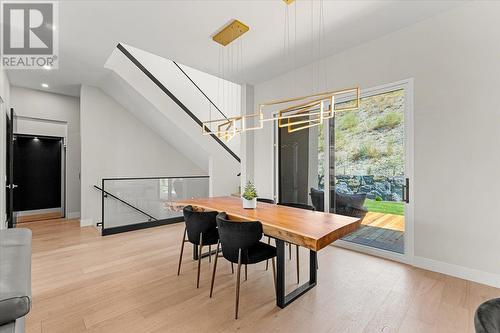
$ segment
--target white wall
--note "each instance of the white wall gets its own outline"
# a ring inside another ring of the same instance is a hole
[[[254,181],[254,149],[253,151],[254,143],[254,131],[247,131],[240,134],[241,146],[240,150],[241,152],[241,165],[240,188],[240,193],[248,181]],[[251,115],[255,114],[254,101],[254,87],[251,85],[241,85],[241,111],[242,115]],[[258,194],[261,198],[260,193],[259,192]]]
[[[72,218],[80,216],[80,181],[79,177],[80,169],[80,107],[78,98],[36,90],[14,86],[12,85],[10,95],[10,104],[14,109],[16,116],[20,118],[19,129],[26,134],[50,135],[53,132],[47,132],[46,125],[52,127],[58,124],[66,126],[66,134],[65,138],[66,146],[66,216]],[[26,122],[31,124],[28,126],[24,126]],[[27,118],[32,118],[30,122]]]
[[[224,114],[227,117],[239,116],[241,113],[242,86],[232,82],[198,70],[182,64],[178,64],[182,69]],[[203,103],[203,108],[195,108],[192,112],[199,112],[197,115],[200,120],[205,121],[211,119],[221,119],[224,117],[214,107],[210,107],[205,99],[202,99]],[[238,134],[228,142],[225,142],[226,145],[239,155],[243,155],[240,151],[240,137]],[[192,90],[191,93],[202,96],[200,91]]]
[[[106,62],[105,67],[113,71],[101,85],[102,89],[120,103],[131,113],[179,151],[184,153],[202,169],[210,173],[213,186],[210,193],[215,196],[228,195],[237,192],[240,179],[237,175],[241,168],[239,161],[218,142],[208,135],[202,135],[200,126],[170,97],[163,91],[121,52],[116,48]],[[189,110],[201,112],[207,104],[206,99],[200,98],[200,94],[182,73],[168,60],[137,49],[130,48],[142,64],[166,86]]]
[[[62,121],[48,120],[31,118],[16,116],[15,127],[16,133],[21,134],[33,135],[48,136],[67,138],[67,123]]]
[[[149,71],[201,121],[221,119],[219,112],[213,109],[207,99],[203,95],[183,73],[179,70],[171,60],[128,45],[123,44],[125,48]],[[218,78],[214,76],[194,69],[187,66],[182,66],[183,69],[202,90],[214,101],[225,115],[229,117],[241,114],[240,107],[240,99],[241,89],[240,85]],[[231,141],[225,143],[232,151],[238,155],[240,154],[240,145],[239,136],[235,136]],[[217,92],[217,86],[221,83],[220,91],[219,98]],[[207,126],[215,131],[215,124]],[[108,67],[106,64],[105,67],[113,69],[113,67]]]
[[[6,165],[6,127],[6,118],[5,116],[9,109],[10,90],[10,86],[8,78],[4,69],[0,66],[0,97],[3,102],[0,108],[0,229],[6,228],[6,200],[5,195],[6,187],[5,189]]]
[[[101,220],[101,207],[100,194],[92,185],[101,185],[101,179],[109,177],[137,177],[160,176],[186,176],[207,175],[203,171],[149,128],[100,89],[95,87],[87,86],[82,86],[80,97],[81,103],[81,133],[82,147],[81,151],[82,169],[81,177],[82,181],[81,193],[82,203],[82,225],[92,225]]]
[[[435,269],[451,268],[458,275],[469,271],[469,277],[475,274],[484,282],[500,285],[499,245],[500,241],[500,220],[497,208],[500,203],[499,151],[500,137],[500,113],[497,94],[500,86],[500,31],[497,26],[500,15],[500,2],[477,1],[464,4],[452,10],[386,36],[327,58],[324,63],[329,80],[329,88],[341,88],[359,84],[363,89],[414,77],[414,126],[415,146],[414,163],[415,251],[416,261],[423,265],[431,262],[436,263]],[[297,95],[311,92],[311,66],[298,69],[295,77],[291,72],[255,86],[256,105],[262,102],[291,96],[290,83],[296,77],[296,86],[301,88]],[[255,162],[256,184],[261,196],[272,194],[272,128],[268,125],[255,138]]]

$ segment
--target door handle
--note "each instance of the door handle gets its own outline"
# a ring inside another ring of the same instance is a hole
[[[19,187],[18,186],[17,184],[12,184],[12,188],[14,189]]]
[[[10,185],[6,185],[6,188],[10,189],[14,189],[18,187],[18,185],[16,184],[8,184]]]
[[[405,185],[403,185],[403,200],[405,203],[409,203],[409,186],[410,186],[409,182],[409,178],[405,178]]]

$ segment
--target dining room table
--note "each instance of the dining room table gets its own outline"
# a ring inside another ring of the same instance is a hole
[[[277,252],[276,283],[276,305],[282,309],[316,286],[317,282],[317,253],[339,239],[358,229],[362,220],[358,218],[317,211],[313,211],[280,205],[258,202],[256,209],[249,209],[243,208],[241,199],[233,196],[198,198],[177,200],[175,204],[181,206],[189,205],[209,211],[225,212],[231,220],[240,221],[258,221],[262,223],[264,235],[275,239]],[[285,243],[294,244],[309,250],[309,280],[287,294],[285,289]]]

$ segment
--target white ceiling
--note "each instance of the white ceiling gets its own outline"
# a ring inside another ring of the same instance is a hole
[[[291,50],[288,57],[284,56],[285,5],[282,0],[214,1],[70,1],[60,1],[59,10],[59,70],[10,70],[8,74],[11,84],[40,90],[42,81],[49,84],[49,91],[70,95],[78,96],[81,84],[97,85],[108,74],[103,65],[117,43],[122,42],[216,75],[220,74],[219,65],[220,46],[211,40],[211,35],[232,19],[236,18],[248,25],[251,30],[242,37],[242,63],[226,78],[241,83],[258,83],[319,58],[317,31],[312,33],[317,41],[311,41],[311,0],[297,0],[295,5],[289,6]],[[377,38],[457,6],[462,1],[331,1],[325,0],[323,5],[324,29],[321,58]],[[315,0],[312,18],[317,30],[319,19],[319,1]],[[225,50],[226,61],[231,51],[235,55],[239,49],[237,45]],[[294,18],[296,14],[297,20],[297,38],[294,37]]]

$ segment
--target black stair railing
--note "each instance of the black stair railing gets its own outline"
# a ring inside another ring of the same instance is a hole
[[[174,102],[189,116],[201,127],[204,127],[205,131],[211,132],[196,115],[183,103],[168,89],[140,62],[120,43],[117,45],[117,49],[121,51],[127,58],[161,90]],[[241,164],[241,160],[238,155],[229,148],[218,136],[213,133],[209,135],[230,154],[234,158]],[[174,62],[173,62],[181,71],[195,86],[212,105],[226,118],[227,118],[222,112],[208,97],[181,68]]]
[[[128,202],[122,199],[107,191],[96,185],[94,185],[94,188],[104,193],[104,198],[108,196],[109,196],[119,201],[133,209],[147,216],[150,220],[151,221],[158,221],[158,219],[140,209],[141,208],[136,207]]]

